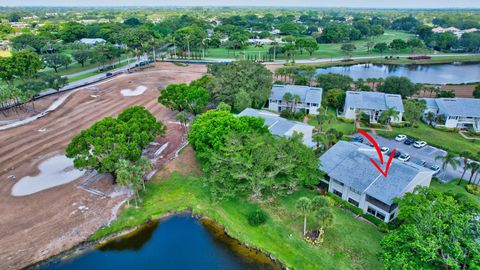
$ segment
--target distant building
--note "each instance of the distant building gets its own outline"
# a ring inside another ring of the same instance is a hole
[[[81,41],[80,42],[84,44],[91,45],[102,44],[106,43],[106,40],[105,40],[101,38],[83,38],[79,40]]]
[[[390,221],[396,217],[398,212],[398,205],[393,202],[394,198],[401,198],[405,193],[413,191],[416,186],[429,186],[434,172],[428,169],[409,162],[404,162],[394,159],[389,169],[387,177],[384,177],[373,165],[370,160],[372,158],[379,164],[377,152],[372,148],[364,144],[344,141],[340,141],[320,157],[320,170],[324,171],[327,175],[326,179],[321,181],[328,185],[328,191],[355,206],[360,208],[364,213],[368,213],[386,222]],[[384,155],[384,160],[388,157]]]
[[[356,119],[357,112],[361,111],[369,115],[369,119],[370,123],[374,123],[378,122],[381,113],[390,108],[394,108],[399,114],[397,119],[392,117],[391,122],[396,123],[401,122],[403,117],[404,109],[401,97],[400,95],[392,94],[388,94],[377,92],[368,92],[360,91],[356,92],[352,91],[347,91],[346,96],[344,108],[342,115],[347,118],[352,119]]]
[[[307,114],[311,114],[315,115],[318,114],[318,109],[321,105],[323,88],[294,85],[273,85],[271,95],[268,104],[268,110],[280,112],[284,110],[292,108],[294,105],[296,111],[304,110]],[[298,95],[300,97],[300,101],[295,104],[291,104],[294,102],[288,102],[284,100],[284,96],[287,92],[294,96]]]
[[[425,116],[429,112],[433,112],[436,116],[441,115],[445,115],[446,122],[442,125],[449,128],[467,129],[471,128],[477,132],[480,132],[480,99],[466,98],[421,98],[426,101],[427,108],[424,113]],[[436,125],[441,125],[443,124],[436,123]]]
[[[300,122],[290,120],[283,118],[276,114],[269,112],[254,109],[250,108],[247,108],[237,115],[240,116],[244,116],[259,117],[264,119],[266,125],[271,133],[275,135],[286,137],[291,137],[295,133],[299,133],[303,134],[303,143],[309,147],[315,148],[315,144],[312,139],[312,135],[314,127]]]
[[[437,28],[433,28],[432,31],[434,33],[443,33],[450,32],[454,33],[459,39],[464,33],[468,33],[477,32],[478,30],[477,28],[473,28],[462,30],[455,27],[450,27],[446,28],[440,27],[435,27]]]

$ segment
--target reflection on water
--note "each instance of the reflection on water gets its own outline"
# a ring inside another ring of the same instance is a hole
[[[66,261],[54,262],[40,267],[40,269],[113,269],[117,270],[126,269],[204,269],[208,270],[223,269],[241,270],[246,269],[282,269],[279,265],[275,263],[268,257],[262,253],[245,247],[236,240],[229,237],[214,223],[205,219],[199,220],[186,215],[178,215],[161,222],[152,222],[131,234],[111,241],[95,249]]]
[[[364,79],[371,78],[385,78],[389,76],[401,76],[408,77],[412,82],[417,83],[455,84],[476,82],[480,81],[480,63],[464,63],[462,64],[446,64],[424,65],[388,65],[366,64],[360,64],[356,65],[331,67],[317,70],[317,74],[336,73],[350,76],[351,77],[356,80],[360,78]]]

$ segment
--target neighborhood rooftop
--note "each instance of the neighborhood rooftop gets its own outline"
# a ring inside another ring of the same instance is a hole
[[[403,113],[404,109],[401,97],[400,95],[392,94],[388,94],[377,92],[367,92],[361,91],[359,92],[347,91],[346,95],[345,106],[347,108],[356,108],[376,110],[385,110],[393,107],[397,112]]]
[[[247,108],[237,115],[239,116],[244,116],[259,117],[263,119],[265,124],[268,128],[271,133],[275,135],[290,137],[294,131],[300,130],[299,128],[308,130],[310,134],[314,127],[300,122],[288,120],[277,115],[273,113],[268,112],[250,108]],[[309,134],[304,134],[304,143],[310,147],[314,145],[312,141],[311,137],[305,136]]]
[[[301,97],[301,102],[306,103],[317,103],[321,101],[322,93],[322,88],[313,87],[296,85],[274,85],[272,88],[272,92],[271,99],[282,100],[285,93],[290,93],[293,95],[297,95]]]
[[[430,171],[414,164],[406,163],[394,159],[388,173],[388,177],[384,177],[373,165],[370,159],[371,157],[379,164],[377,153],[374,149],[363,144],[343,141],[340,141],[320,157],[321,164],[320,169],[325,172],[332,178],[342,181],[345,185],[375,198],[389,205],[393,203],[393,199],[402,196],[404,191],[418,173],[424,172],[429,173]],[[389,158],[384,156],[384,162]]]
[[[480,117],[480,99],[464,98],[423,98],[426,102],[427,108],[436,109],[450,116],[473,117]]]

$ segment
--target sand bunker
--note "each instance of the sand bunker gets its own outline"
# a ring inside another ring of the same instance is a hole
[[[127,89],[121,90],[121,94],[124,96],[136,96],[141,95],[148,89],[147,87],[142,85],[143,86],[138,86],[135,90]]]
[[[11,193],[14,196],[25,196],[47,189],[68,183],[81,177],[86,172],[78,170],[73,167],[73,160],[63,155],[57,155],[41,162],[39,166],[40,173],[35,176],[27,176],[20,179],[12,188]]]

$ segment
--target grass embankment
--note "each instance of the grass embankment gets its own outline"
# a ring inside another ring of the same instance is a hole
[[[104,73],[109,70],[111,70],[123,67],[128,65],[130,63],[126,62],[122,62],[122,63],[111,66],[101,71],[97,70],[96,70],[86,73],[77,76],[71,77],[68,80],[69,84],[70,83],[84,79],[94,76],[99,74]]]
[[[480,196],[469,193],[466,191],[465,186],[467,185],[468,181],[463,180],[460,185],[457,185],[459,179],[454,179],[448,183],[442,183],[436,180],[432,180],[430,187],[434,190],[445,193],[449,192],[447,193],[459,194],[468,198],[475,202],[480,206]]]
[[[390,138],[394,138],[397,134],[404,134],[408,136],[419,140],[423,140],[432,145],[448,151],[454,153],[459,154],[464,151],[469,151],[472,153],[476,153],[480,152],[480,140],[468,140],[464,138],[459,134],[455,132],[450,132],[439,130],[429,126],[424,123],[420,123],[417,128],[408,127],[402,128],[393,128],[393,132],[382,131],[378,131],[378,134],[384,137]]]
[[[270,216],[266,223],[258,227],[249,226],[246,215],[249,211],[258,206],[249,201],[238,199],[223,202],[216,204],[212,202],[209,193],[202,184],[200,177],[195,176],[185,177],[175,172],[169,179],[161,181],[157,179],[149,183],[143,195],[143,200],[138,209],[132,207],[127,209],[108,227],[101,229],[93,235],[91,239],[98,239],[108,234],[122,229],[140,224],[150,219],[154,219],[173,211],[182,211],[190,208],[194,213],[208,216],[223,225],[231,236],[250,246],[257,248],[276,257],[279,261],[291,269],[379,269],[383,266],[378,255],[381,251],[380,242],[382,235],[373,225],[357,220],[350,214],[334,206],[334,219],[333,226],[326,230],[325,242],[320,247],[312,246],[302,239],[302,218],[296,214],[295,205],[296,200],[302,196],[314,196],[316,192],[303,190],[286,198],[282,198],[270,205],[261,205]]]
[[[266,54],[271,46],[266,45],[261,47],[249,46],[244,49],[236,51],[222,47],[209,49],[206,53],[206,57],[213,58],[236,58],[249,55],[252,57],[256,54],[258,58],[260,54]],[[307,52],[299,53],[298,51],[295,55],[295,59],[300,60],[300,59],[323,58],[336,58],[345,56],[345,53],[341,49],[342,43],[334,43],[332,44],[319,44],[319,49],[311,55]],[[367,46],[368,40],[359,40],[351,42],[356,46],[356,50],[352,52],[352,56],[363,56],[385,54],[413,54],[411,50],[407,49],[400,51],[388,51],[380,53],[368,50]],[[386,31],[385,34],[374,38],[373,43],[380,43],[384,42],[388,44],[395,39],[402,39],[406,41],[414,37],[412,34],[399,31]],[[425,49],[416,51],[417,54],[426,53],[430,52],[429,50]],[[277,60],[286,59],[286,55],[282,54],[278,54]]]

